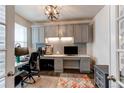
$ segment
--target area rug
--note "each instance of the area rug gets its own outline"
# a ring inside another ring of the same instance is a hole
[[[31,84],[25,84],[25,86],[23,87],[30,88],[94,88],[96,87],[92,84],[94,83],[90,81],[93,80],[86,74],[77,74],[65,73],[61,73],[60,76],[49,76],[41,75],[40,77],[34,76],[33,76],[36,82],[37,83]]]
[[[85,74],[62,74],[59,79],[58,81],[57,88],[95,88],[95,87],[88,76]]]

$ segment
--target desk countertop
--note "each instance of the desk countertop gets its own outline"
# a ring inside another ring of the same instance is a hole
[[[27,64],[29,62],[27,61],[25,62],[18,62],[20,63],[15,62],[15,67],[21,66]]]
[[[91,57],[88,55],[59,55],[53,54],[55,55],[45,55],[42,57]]]

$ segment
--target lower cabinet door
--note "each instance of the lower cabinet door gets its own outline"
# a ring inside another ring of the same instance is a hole
[[[62,58],[55,58],[54,63],[54,71],[57,72],[63,72],[63,62]]]
[[[87,60],[81,59],[80,64],[80,72],[90,72],[90,60],[88,58]]]

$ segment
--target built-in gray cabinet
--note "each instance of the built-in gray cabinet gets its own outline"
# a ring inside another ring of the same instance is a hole
[[[67,26],[66,24],[66,29],[67,33],[66,31],[67,34],[66,35],[70,37],[73,37],[74,35],[74,25],[72,24],[68,24]]]
[[[82,42],[84,42],[84,43],[89,41],[89,29],[88,25],[82,25]]]
[[[90,68],[91,60],[89,57],[83,57],[82,59],[81,57],[80,66],[80,71],[81,73],[86,72],[90,72]]]
[[[82,43],[82,25],[81,24],[78,24],[74,25],[74,43]]]
[[[58,37],[59,35],[58,29],[58,25],[47,25],[49,26],[45,26],[45,37]]]
[[[73,37],[74,35],[74,29],[73,24],[68,24],[64,25],[59,25],[59,36],[62,37]]]
[[[73,37],[74,33],[74,31],[73,27],[74,29],[73,25],[69,24],[65,25],[53,25],[45,26],[45,37]]]
[[[32,48],[36,49],[34,48],[36,48],[36,43],[44,43],[45,42],[44,33],[44,27],[32,27]]]
[[[32,27],[32,40],[33,48],[36,44],[37,43],[43,43],[45,42],[45,38],[54,37],[74,37],[74,41],[75,45],[77,43],[87,43],[91,41],[92,41],[92,30],[90,30],[90,26],[87,24],[65,24],[61,25],[52,25],[42,26],[36,27]]]
[[[55,58],[54,63],[54,71],[57,72],[63,72],[63,59],[61,58]]]
[[[85,43],[90,42],[92,37],[91,30],[89,29],[89,25],[87,24],[75,24],[74,27],[74,43]]]
[[[61,37],[65,36],[66,32],[66,25],[59,25],[59,36]]]

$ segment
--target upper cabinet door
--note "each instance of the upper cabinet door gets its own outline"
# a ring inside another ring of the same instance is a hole
[[[69,37],[73,37],[74,35],[74,25],[73,24],[69,24],[67,25],[66,26],[66,32],[65,36]]]
[[[88,25],[82,25],[82,41],[83,43],[87,43],[89,40],[89,30]]]
[[[58,25],[52,25],[50,26],[45,26],[45,37],[58,37],[59,36],[58,29]]]
[[[74,26],[74,43],[86,43],[91,41],[92,39],[92,33],[91,32],[93,31],[89,30],[89,25],[87,24],[77,24],[75,25]]]
[[[62,37],[73,37],[74,32],[74,28],[73,25],[69,25],[71,24],[67,25],[59,25],[59,36]]]
[[[59,37],[64,37],[66,33],[66,25],[59,25]]]
[[[82,25],[81,24],[78,24],[74,25],[74,43],[82,43]]]

